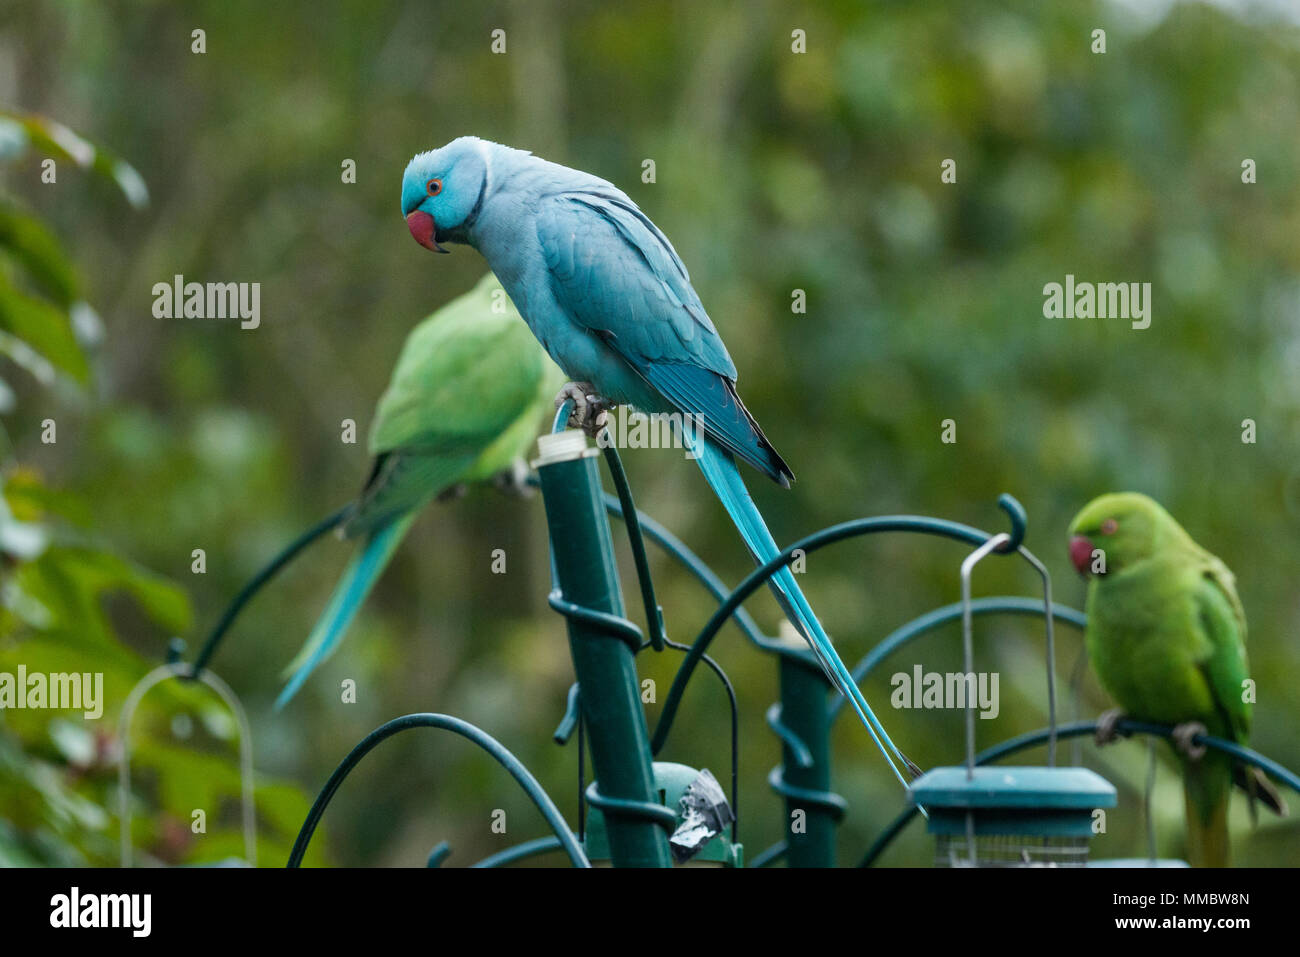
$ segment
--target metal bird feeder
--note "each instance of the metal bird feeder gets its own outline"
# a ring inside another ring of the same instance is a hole
[[[732,819],[732,811],[720,786],[707,769],[699,771],[685,765],[668,762],[654,762],[653,767],[654,785],[659,805],[674,815],[676,824],[668,839],[676,867],[743,867],[743,847],[728,838],[727,827]],[[613,864],[605,812],[599,799],[593,800],[589,791],[590,809],[587,816],[584,843],[587,855],[593,866],[609,866]]]
[[[1048,766],[1031,767],[980,767],[976,766],[973,695],[965,696],[966,760],[963,766],[936,768],[918,778],[909,789],[913,803],[928,814],[928,830],[936,839],[936,867],[1033,867],[1086,866],[1095,809],[1116,806],[1116,788],[1095,772],[1077,767],[1056,768],[1056,732],[1053,624],[1050,578],[1045,567],[1027,552],[1023,552],[1042,577],[1047,635],[1047,670],[1049,709]],[[961,567],[964,674],[974,677],[972,626],[971,575],[975,564],[1004,544],[1005,535],[995,536],[969,554]]]
[[[1116,789],[1091,770],[1074,767],[939,767],[922,776],[912,786],[913,801],[929,811],[928,831],[936,837],[936,866],[948,867],[1085,866],[1095,808],[1115,806]]]
[[[553,434],[539,441],[538,475],[528,481],[542,489],[552,541],[550,606],[567,619],[575,676],[564,717],[553,737],[559,745],[578,735],[578,829],[571,831],[559,809],[520,760],[487,732],[455,716],[428,712],[404,715],[379,726],[353,748],[323,786],[296,839],[287,866],[298,867],[333,795],[366,754],[394,735],[417,727],[451,732],[483,749],[523,787],[554,833],[505,848],[471,866],[490,869],[562,849],[572,865],[741,867],[744,850],[737,837],[738,718],[734,687],[707,649],[726,622],[732,621],[753,645],[780,657],[781,701],[768,710],[767,722],[782,744],[782,763],[769,774],[769,784],[786,802],[787,812],[804,811],[808,827],[754,856],[751,867],[762,867],[784,857],[791,866],[834,866],[836,826],[848,802],[830,790],[830,729],[846,699],[825,700],[833,689],[801,638],[765,636],[741,603],[795,557],[847,539],[888,531],[925,534],[976,545],[962,565],[962,601],[927,613],[896,629],[851,671],[856,683],[905,643],[961,615],[966,672],[973,675],[972,617],[989,614],[1043,614],[1046,628],[1049,725],[974,754],[974,704],[967,701],[965,766],[934,769],[911,784],[912,803],[881,834],[858,866],[869,867],[915,815],[924,811],[937,841],[937,863],[948,866],[1085,866],[1095,809],[1115,806],[1116,791],[1104,778],[1078,767],[1056,768],[1056,741],[1095,734],[1096,722],[1056,723],[1053,628],[1055,618],[1080,629],[1087,623],[1082,612],[1052,603],[1050,579],[1043,564],[1023,547],[1026,519],[1023,507],[1007,493],[998,498],[1013,531],[996,535],[943,519],[912,515],[875,516],[843,522],[801,538],[751,573],[733,590],[667,529],[637,509],[614,446],[603,449],[618,496],[603,492],[585,435],[565,432],[570,406],[557,411]],[[718,676],[730,702],[731,801],[708,771],[652,760],[663,748],[685,688],[699,663]],[[669,641],[649,571],[644,539],[661,546],[720,604],[692,645]],[[134,690],[124,712],[123,739],[135,704],[147,688],[169,677],[198,679],[222,692],[223,686],[204,668],[241,609],[287,562],[342,519],[338,511],[281,551],[236,597],[208,639],[194,667],[181,667],[179,648]],[[970,600],[970,575],[975,564],[991,553],[1023,556],[1043,579],[1043,603],[1018,595]],[[636,679],[635,657],[645,649],[686,652],[652,736],[648,735]],[[645,610],[648,636],[625,616],[607,514],[624,519]],[[1261,770],[1300,793],[1300,775],[1234,742],[1203,735],[1197,742]],[[1016,752],[1047,743],[1047,767],[985,767]],[[123,748],[123,864],[130,864],[129,747]],[[1171,727],[1122,718],[1117,733],[1170,737]],[[253,861],[251,773],[245,773],[245,817],[249,862]],[[1154,860],[1154,843],[1147,861],[1099,861],[1089,866],[1180,866],[1182,862]],[[585,728],[599,784],[585,781]],[[444,840],[428,856],[429,866],[439,866],[451,851]],[[242,765],[251,772],[247,725],[241,721]]]

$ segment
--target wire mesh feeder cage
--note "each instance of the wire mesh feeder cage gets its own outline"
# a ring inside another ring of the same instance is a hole
[[[1115,806],[1116,789],[1093,771],[1081,768],[1031,767],[959,767],[936,768],[913,783],[913,799],[929,813],[928,829],[936,841],[935,866],[948,867],[1029,867],[1082,866],[1086,865],[1095,809]]]
[[[743,867],[743,847],[732,840],[727,830],[734,816],[721,786],[707,769],[698,771],[688,766],[669,762],[653,762],[654,786],[664,827],[672,826],[669,841],[675,867]],[[613,865],[605,814],[619,814],[621,803],[601,796],[594,782],[586,794],[590,808],[586,819],[584,846],[592,865],[597,867]]]
[[[912,783],[910,798],[928,817],[928,830],[936,840],[935,864],[941,867],[1085,867],[1096,809],[1116,806],[1117,790],[1097,773],[1078,767],[1056,768],[1056,730],[1053,619],[1050,578],[1044,565],[1022,547],[1021,552],[1038,571],[1043,583],[1049,720],[1048,767],[977,767],[975,759],[975,695],[965,695],[966,764],[932,769]],[[995,536],[969,554],[961,566],[964,672],[970,685],[975,677],[972,630],[971,573],[978,562],[1007,543],[1007,535]]]

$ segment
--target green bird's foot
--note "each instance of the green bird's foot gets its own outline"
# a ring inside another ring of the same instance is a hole
[[[1197,744],[1193,740],[1196,736],[1208,735],[1208,729],[1203,723],[1194,721],[1177,724],[1173,729],[1171,737],[1178,750],[1186,756],[1189,760],[1198,761],[1206,754],[1207,748],[1204,744]]]
[[[1111,709],[1104,712],[1098,717],[1095,735],[1095,743],[1100,747],[1110,744],[1117,740],[1119,736],[1117,729],[1117,723],[1126,716],[1121,709]]]
[[[525,460],[521,458],[516,458],[512,462],[510,467],[496,474],[491,481],[494,487],[505,494],[520,498],[527,498],[533,495],[535,490],[528,482],[530,470]]]
[[[555,405],[558,410],[565,402],[570,400],[575,404],[568,423],[570,427],[581,429],[593,438],[605,425],[612,403],[597,394],[592,384],[583,382],[567,382],[555,397]]]

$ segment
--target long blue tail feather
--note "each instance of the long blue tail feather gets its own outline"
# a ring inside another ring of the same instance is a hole
[[[312,672],[336,650],[351,623],[408,530],[417,513],[413,511],[399,517],[371,534],[363,547],[351,559],[324,612],[315,625],[306,643],[285,670],[293,673],[275,701],[275,710],[283,708],[303,685]]]
[[[919,769],[893,744],[846,668],[799,587],[790,569],[786,566],[768,580],[778,602],[793,625],[807,641],[832,684],[848,699],[897,778],[906,787],[908,783],[893,760],[895,755],[911,773],[919,773]],[[740,532],[754,560],[762,565],[781,553],[742,480],[732,455],[704,435],[685,438],[706,478]]]

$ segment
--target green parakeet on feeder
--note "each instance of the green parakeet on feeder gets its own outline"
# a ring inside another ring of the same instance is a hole
[[[1245,745],[1250,732],[1251,712],[1245,644],[1246,620],[1231,571],[1220,560],[1199,546],[1166,510],[1149,497],[1134,492],[1102,495],[1085,506],[1070,525],[1070,558],[1078,570],[1088,577],[1086,647],[1099,681],[1130,718],[1175,725],[1174,740],[1184,779],[1189,862],[1196,866],[1227,866],[1229,856],[1227,813],[1233,782],[1250,794],[1252,815],[1256,797],[1280,815],[1287,812],[1281,797],[1262,772],[1194,742],[1196,735],[1205,733]],[[1099,744],[1113,739],[1119,710],[1104,714],[1097,730]]]
[[[339,525],[340,534],[361,544],[305,644],[285,670],[291,677],[275,703],[279,708],[289,701],[314,669],[336,649],[357,612],[419,512],[433,499],[453,494],[464,485],[509,475],[515,484],[523,483],[522,458],[527,454],[565,377],[539,346],[495,277],[489,273],[468,293],[449,303],[411,330],[387,388],[381,398],[369,437],[369,450],[375,457],[369,479]]]

